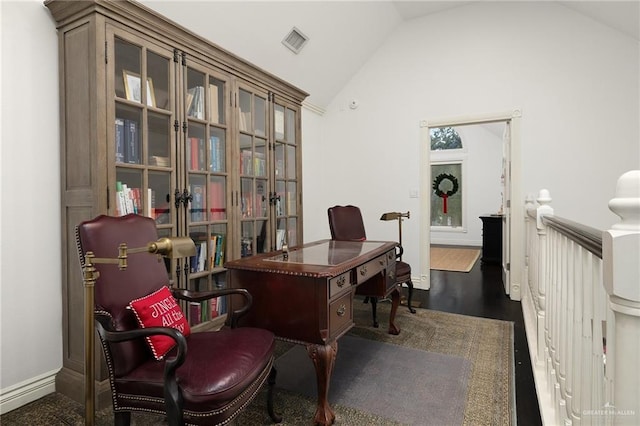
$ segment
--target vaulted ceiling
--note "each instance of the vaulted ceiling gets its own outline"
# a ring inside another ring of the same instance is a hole
[[[359,1],[336,0],[332,1],[268,1],[204,1],[140,0],[143,4],[207,39],[310,93],[307,104],[324,109],[336,95],[397,27],[406,21],[457,7],[464,7],[474,1],[393,1],[381,0]],[[560,1],[562,5],[612,28],[640,42],[640,0],[622,1]],[[294,26],[310,39],[299,54],[295,54],[281,43]]]

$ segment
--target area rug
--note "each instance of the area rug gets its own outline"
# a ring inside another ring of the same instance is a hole
[[[439,247],[432,247],[430,249],[430,269],[435,270],[462,272],[469,272],[474,266],[480,255],[480,250],[478,249]]]
[[[418,424],[426,426],[455,425],[462,424],[471,362],[461,357],[440,354],[348,335],[339,340],[336,360],[330,384],[328,399],[331,405],[337,403],[383,417],[389,416],[403,424]],[[313,398],[317,395],[316,374],[305,348],[298,344],[277,360],[278,378],[277,384],[279,388]]]
[[[354,319],[357,325],[347,334],[351,337],[376,341],[411,349],[460,358],[468,368],[462,417],[449,426],[515,425],[515,398],[513,352],[513,323],[445,313],[419,308],[416,314],[409,314],[407,307],[399,307],[395,323],[402,329],[400,335],[394,336],[387,334],[385,324],[389,314],[390,304],[385,302],[378,304],[378,316],[381,328],[371,328],[371,306],[357,299],[354,303]],[[32,403],[1,416],[0,423],[4,426],[43,425],[83,425],[84,406],[56,392]],[[412,423],[402,419],[403,412],[387,410],[381,415],[349,405],[341,397],[330,401],[336,414],[336,424],[353,426],[372,425],[393,426]],[[276,409],[283,417],[283,425],[300,425],[311,424],[315,411],[316,398],[289,391],[278,387],[274,402]],[[239,417],[236,424],[244,426],[263,425],[271,424],[266,408],[266,390],[263,390]],[[168,424],[162,417],[136,413],[132,417],[132,424],[139,426],[155,426]],[[384,374],[380,372],[379,378],[373,382],[368,383],[369,392],[378,392],[381,396],[380,405],[384,405],[389,392]],[[96,412],[96,426],[114,425],[110,407]],[[418,396],[393,390],[402,394],[407,405],[420,405],[425,402]],[[294,347],[291,343],[279,342],[276,349],[278,359]],[[335,370],[331,384],[337,388],[340,380]],[[442,407],[449,408],[451,402],[443,397],[440,403]],[[429,388],[421,393],[431,392],[437,396],[442,390]],[[428,417],[416,424],[428,425]],[[340,339],[338,353],[343,349]]]
[[[459,315],[418,308],[416,314],[411,314],[406,307],[398,307],[396,324],[402,331],[396,336],[386,333],[391,303],[387,302],[378,302],[379,329],[371,327],[371,305],[362,303],[362,299],[355,299],[354,304],[354,321],[357,325],[345,336],[350,336],[433,353],[461,358],[469,365],[462,417],[458,423],[444,423],[437,426],[516,426],[515,387],[513,341],[513,323],[504,321]],[[384,415],[355,407],[338,398],[329,400],[336,415],[335,424],[352,426],[377,425],[385,426],[406,425],[430,425],[430,415],[414,424],[405,420],[405,411],[396,411],[386,407],[386,397],[392,392],[399,392],[407,405],[420,405],[426,402],[406,392],[398,391],[387,387],[386,378],[382,373],[375,381],[368,383],[369,392],[377,392],[381,397],[378,405],[383,406]],[[284,389],[279,386],[285,374],[281,367],[278,374],[275,406],[282,415],[284,425],[311,425],[316,406],[316,398]],[[258,397],[238,419],[238,425],[265,425],[270,423],[266,408],[266,395]],[[277,348],[279,359],[295,346],[280,341]],[[428,388],[422,392],[430,392],[435,396],[444,395],[439,388]],[[338,375],[335,370],[331,379],[330,390],[337,385]],[[450,401],[443,397],[438,401],[442,407],[449,408]],[[338,355],[342,349],[342,338],[338,343]],[[410,389],[416,385],[406,384],[405,389]],[[405,365],[406,369],[411,371],[411,366]]]

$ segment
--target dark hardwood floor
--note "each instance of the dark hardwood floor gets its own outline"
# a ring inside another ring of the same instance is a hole
[[[519,426],[533,426],[542,425],[532,372],[521,306],[520,302],[512,301],[505,293],[502,281],[500,265],[482,264],[479,259],[469,273],[436,271],[431,270],[431,289],[427,291],[415,289],[413,299],[421,303],[421,307],[442,311],[466,315],[510,321],[514,322],[514,349],[516,396],[517,422]]]

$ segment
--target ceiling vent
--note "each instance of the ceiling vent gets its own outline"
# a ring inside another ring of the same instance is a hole
[[[295,27],[293,27],[289,34],[281,41],[284,45],[295,53],[298,54],[302,49],[308,40],[308,37],[303,34],[300,30]]]

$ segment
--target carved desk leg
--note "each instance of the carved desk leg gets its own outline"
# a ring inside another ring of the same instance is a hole
[[[314,425],[332,425],[335,419],[335,415],[328,402],[328,395],[330,380],[334,365],[337,353],[337,341],[327,345],[307,345],[307,352],[314,364],[316,372],[318,395],[317,409],[314,418]]]
[[[391,294],[392,298],[392,302],[389,320],[389,326],[388,333],[393,335],[397,335],[400,333],[400,329],[395,325],[395,318],[396,314],[400,301],[400,291],[397,285]]]

